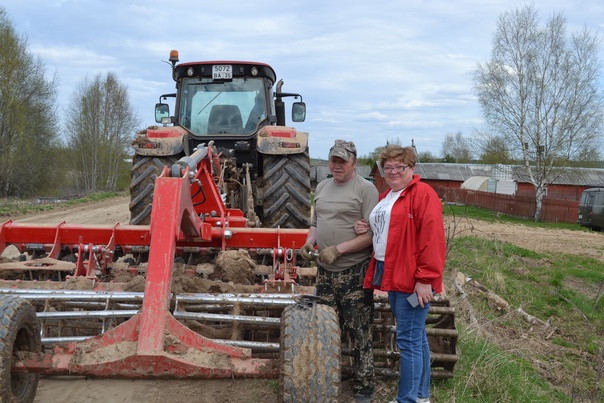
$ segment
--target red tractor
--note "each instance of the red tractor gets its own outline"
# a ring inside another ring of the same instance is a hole
[[[171,116],[168,104],[160,102],[155,107],[156,122],[163,126],[149,128],[135,138],[131,188],[131,224],[149,224],[156,178],[165,166],[171,166],[179,159],[189,156],[200,146],[213,142],[217,159],[216,174],[221,197],[227,207],[242,210],[251,225],[269,228],[308,228],[310,223],[310,166],[308,144],[308,133],[286,126],[284,98],[291,97],[301,100],[292,104],[292,122],[305,121],[306,109],[300,94],[282,92],[283,80],[277,81],[275,71],[267,64],[254,62],[232,61],[193,62],[178,64],[178,52],[172,51],[169,59],[172,64],[172,77],[176,83],[176,93],[162,95],[159,101],[175,97],[175,111]]]

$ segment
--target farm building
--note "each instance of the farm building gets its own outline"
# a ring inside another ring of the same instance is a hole
[[[464,184],[466,189],[471,190],[489,191],[495,193],[530,196],[535,194],[533,185],[528,181],[525,168],[521,166],[498,165],[462,164],[436,163],[418,163],[414,172],[421,177],[422,181],[434,187],[462,188]],[[592,187],[604,186],[604,169],[584,168],[565,168],[548,188],[547,197],[565,200],[579,200],[583,190]],[[381,192],[388,188],[375,165],[370,174],[374,179],[376,185]],[[509,191],[510,187],[516,187],[514,192]],[[514,182],[515,186],[510,185],[509,182]]]

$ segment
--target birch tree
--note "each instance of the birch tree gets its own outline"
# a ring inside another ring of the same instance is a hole
[[[72,96],[66,118],[66,129],[69,141],[69,146],[74,154],[73,164],[79,186],[84,192],[92,192],[102,190],[116,190],[119,173],[129,155],[128,149],[138,123],[138,119],[129,100],[127,88],[121,84],[114,73],[107,73],[104,77],[100,73],[92,80],[84,79]]]
[[[542,202],[548,187],[572,161],[599,147],[602,130],[604,104],[602,92],[598,81],[601,65],[597,55],[601,40],[587,28],[568,36],[566,30],[566,20],[561,12],[553,15],[541,26],[537,11],[530,5],[501,14],[498,20],[490,60],[478,64],[474,76],[475,88],[488,128],[484,133],[504,139],[512,158],[521,162],[523,168],[521,174],[535,187],[536,201],[535,221],[540,221]]]

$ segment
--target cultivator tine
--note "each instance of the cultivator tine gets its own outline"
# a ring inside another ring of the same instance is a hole
[[[48,258],[25,261],[19,261],[0,263],[0,270],[7,270],[23,272],[42,271],[68,273],[72,273],[76,266],[74,263]]]

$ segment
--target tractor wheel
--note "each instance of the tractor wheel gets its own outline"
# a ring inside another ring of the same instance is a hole
[[[327,305],[317,304],[308,306],[298,305],[286,306],[281,317],[280,397],[282,402],[337,402],[339,397],[341,371],[340,356],[341,355],[339,322],[335,310]]]
[[[18,403],[33,402],[36,392],[40,374],[24,372],[12,372],[12,362],[17,359],[17,354],[22,351],[37,352],[41,351],[41,344],[39,328],[34,308],[27,300],[14,296],[0,296],[0,337],[0,402],[14,402]]]
[[[291,155],[264,155],[264,192],[262,226],[266,228],[276,227],[289,228],[308,228],[310,224],[310,160],[308,150],[303,153]]]
[[[161,173],[165,165],[171,166],[180,158],[177,156],[165,156],[161,157],[143,156],[135,154],[131,171],[131,176],[130,193],[131,199],[129,207],[131,213],[130,224],[135,225],[149,225],[150,221],[155,184],[155,180]]]

